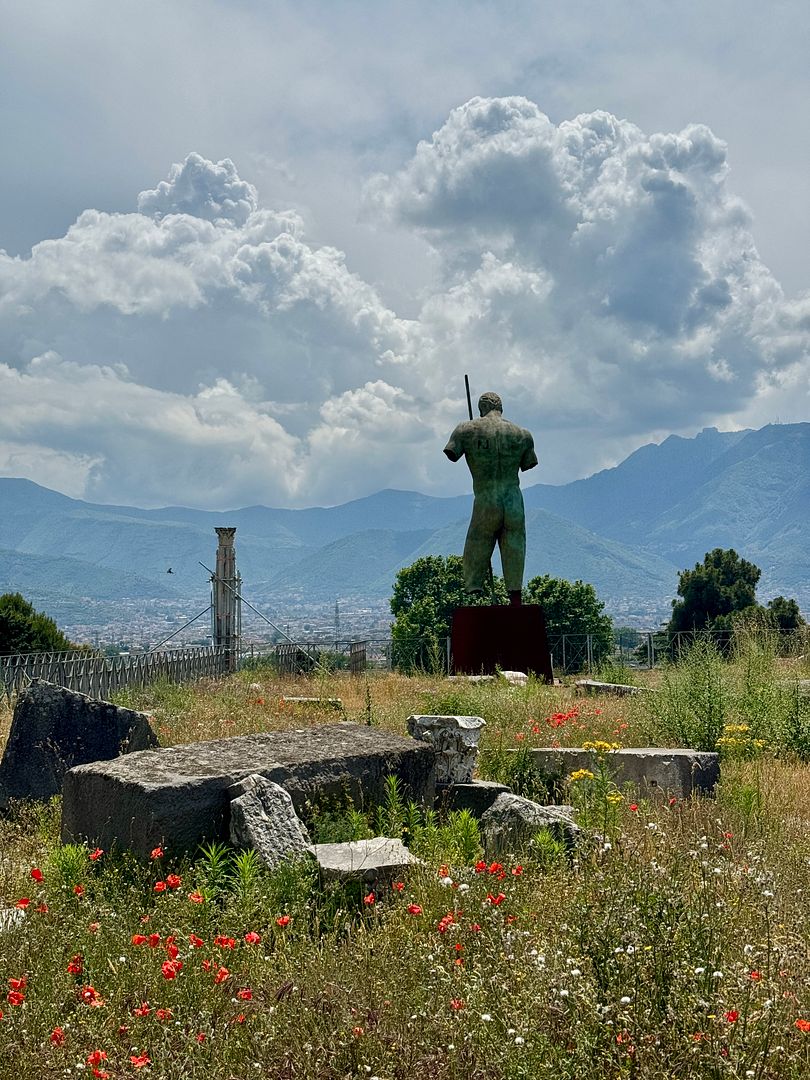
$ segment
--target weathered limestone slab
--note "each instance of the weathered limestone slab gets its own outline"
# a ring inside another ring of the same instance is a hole
[[[720,775],[719,754],[683,749],[646,748],[623,748],[608,754],[608,762],[615,782],[620,785],[631,783],[641,788],[654,789],[679,797],[688,797],[694,794],[712,794]],[[560,779],[577,770],[592,768],[594,756],[592,751],[579,748],[535,748],[530,751],[534,766],[542,775],[550,780]]]
[[[302,697],[289,696],[282,698],[283,703],[287,704],[304,705],[309,705],[321,708],[332,709],[338,711],[342,710],[343,706],[342,699],[338,698]]]
[[[10,799],[31,800],[46,800],[60,793],[64,776],[70,768],[84,763],[117,758],[119,755],[157,745],[157,739],[150,725],[147,714],[119,707],[43,681],[35,681],[19,695],[14,711],[9,736],[0,766],[0,806],[5,807]]]
[[[412,715],[407,719],[407,729],[413,737],[432,746],[436,756],[436,778],[438,783],[467,783],[471,781],[477,758],[480,733],[486,722],[482,717],[470,716]]]
[[[617,696],[630,696],[653,692],[650,689],[627,684],[617,684],[588,679],[582,679],[575,682],[575,689],[577,693],[592,694],[603,694]]]
[[[500,794],[509,793],[511,789],[506,785],[493,781],[476,780],[469,783],[451,784],[441,787],[437,786],[437,807],[452,811],[467,809],[476,817],[480,817],[493,804]]]
[[[237,847],[254,849],[265,864],[273,870],[284,860],[294,859],[314,851],[305,826],[297,816],[289,793],[281,786],[259,775],[252,774],[230,788],[230,841]]]
[[[63,789],[62,837],[66,841],[82,839],[106,848],[116,844],[145,856],[160,843],[175,851],[195,851],[200,842],[229,839],[229,787],[254,773],[285,787],[300,815],[306,802],[348,794],[357,805],[374,806],[384,797],[386,775],[398,776],[410,798],[432,806],[435,794],[435,760],[431,748],[408,737],[384,733],[377,728],[346,723],[334,723],[300,730],[264,733],[130,754],[113,761],[83,765],[66,773]]]
[[[400,839],[376,837],[371,839],[343,843],[315,845],[315,856],[318,862],[323,880],[342,881],[361,880],[367,883],[386,882],[400,875],[410,867],[419,864],[419,860],[409,852]]]
[[[575,821],[573,806],[545,806],[511,793],[504,793],[499,795],[493,804],[480,818],[480,833],[485,852],[489,856],[507,852],[516,852],[526,845],[539,830],[546,829],[569,848],[576,843],[580,835],[580,830]]]
[[[505,680],[510,686],[526,686],[528,683],[528,676],[525,672],[506,670],[500,673],[501,678]]]
[[[476,684],[495,682],[496,676],[491,674],[479,674],[475,675],[465,674],[448,675],[448,681]]]

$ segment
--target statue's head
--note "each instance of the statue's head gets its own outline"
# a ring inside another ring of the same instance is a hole
[[[483,417],[492,411],[497,411],[502,413],[503,409],[502,401],[498,394],[491,392],[485,392],[479,399],[478,405],[480,416]]]

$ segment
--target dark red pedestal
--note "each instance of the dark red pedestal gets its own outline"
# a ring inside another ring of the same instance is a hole
[[[452,667],[453,674],[493,674],[497,668],[531,673],[549,683],[553,683],[553,674],[543,611],[539,605],[505,606],[458,607],[453,614],[451,641]]]

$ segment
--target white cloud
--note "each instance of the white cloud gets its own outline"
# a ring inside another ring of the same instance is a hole
[[[541,461],[536,480],[561,481],[596,470],[648,439],[717,422],[766,423],[777,403],[788,419],[806,419],[810,299],[787,301],[753,245],[749,212],[727,191],[727,148],[705,126],[647,136],[635,125],[599,111],[556,125],[526,98],[474,99],[456,110],[396,175],[374,177],[366,187],[366,209],[393,227],[426,237],[441,274],[412,319],[401,318],[349,265],[342,251],[308,242],[300,213],[265,209],[229,159],[214,163],[194,153],[138,200],[140,213],[85,211],[63,237],[36,244],[28,258],[0,256],[0,472],[27,474],[65,490],[65,472],[80,478],[70,488],[102,501],[207,504],[336,502],[390,485],[444,491],[466,489],[467,480],[440,456],[447,433],[463,414],[463,373],[470,372],[474,391],[499,390],[512,417],[535,431]]]

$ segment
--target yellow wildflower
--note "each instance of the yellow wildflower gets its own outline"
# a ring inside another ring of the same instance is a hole
[[[587,769],[581,769],[572,773],[569,778],[570,781],[574,782],[582,780],[590,780],[594,779],[594,773]]]

